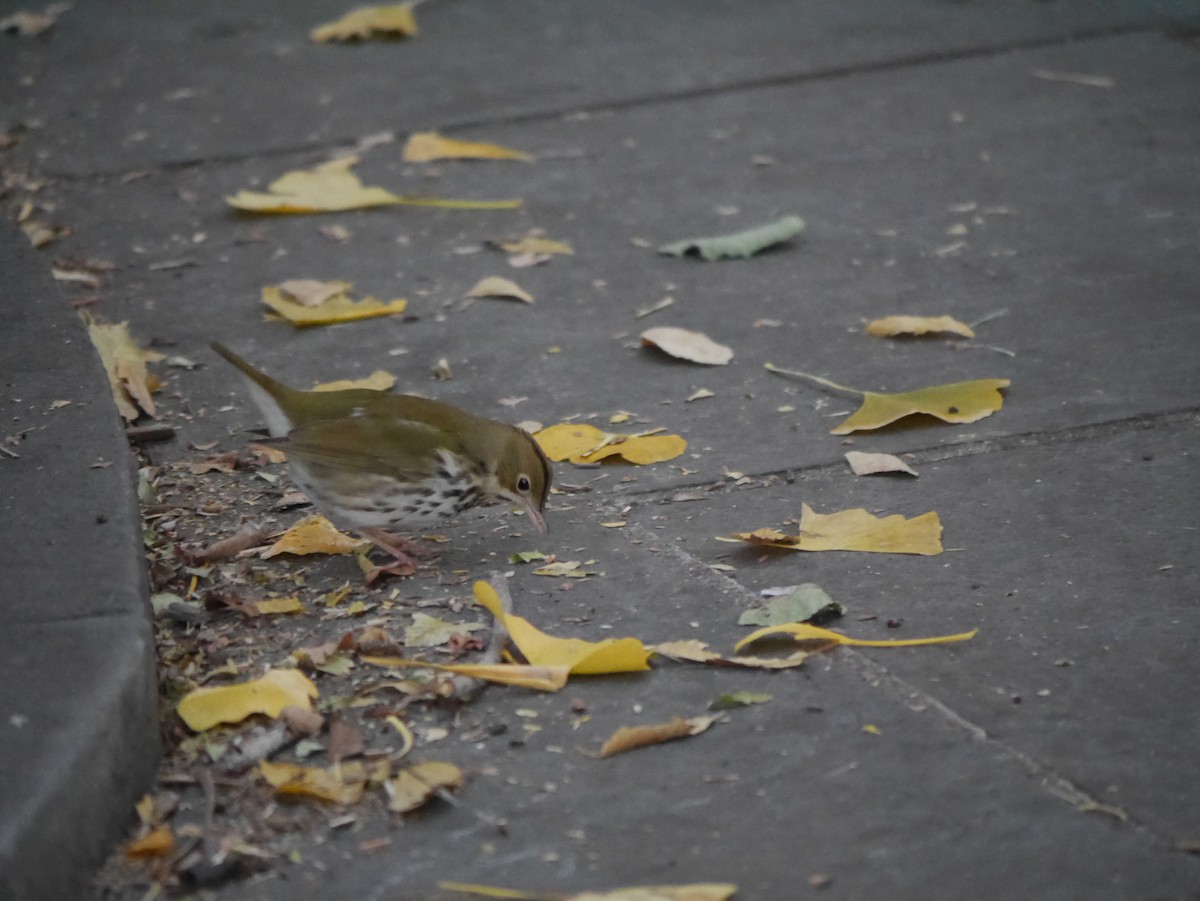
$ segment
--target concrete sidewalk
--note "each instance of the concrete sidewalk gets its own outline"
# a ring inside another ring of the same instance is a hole
[[[6,577],[0,657],[0,897],[81,898],[103,857],[131,834],[133,801],[155,787],[160,719],[134,460],[72,302],[91,292],[53,281],[54,260],[111,261],[90,310],[203,365],[216,337],[292,385],[391,369],[404,387],[500,418],[544,421],[627,410],[690,441],[686,457],[648,468],[556,469],[559,483],[597,482],[551,501],[547,541],[473,518],[454,528],[441,568],[479,578],[517,549],[597,561],[568,591],[519,567],[511,581],[520,612],[551,631],[585,637],[699,638],[727,650],[737,616],[768,587],[815,581],[850,610],[837,628],[870,639],[981,630],[972,642],[937,649],[836,651],[779,675],[664,665],[643,677],[575,682],[560,696],[491,689],[461,712],[452,738],[418,750],[455,761],[473,774],[460,807],[425,812],[400,827],[383,812],[361,811],[352,830],[324,823],[276,836],[278,856],[261,874],[202,887],[216,898],[431,898],[445,879],[560,892],[654,883],[736,882],[740,898],[1192,898],[1200,881],[1200,724],[1194,699],[1200,643],[1197,441],[1200,428],[1198,9],[1194,2],[976,4],[861,1],[804,8],[785,0],[582,4],[468,0],[420,5],[418,38],[349,46],[312,45],[307,29],[345,11],[335,2],[266,2],[245,6],[81,1],[41,37],[0,36],[6,220],[27,201],[71,233],[37,251],[12,224],[1,232],[0,370],[7,414],[0,465],[0,540]],[[403,193],[524,200],[511,213],[399,208],[319,217],[239,218],[222,199],[365,142],[359,175]],[[717,535],[789,522],[802,506],[914,515],[935,509],[945,525],[944,555],[765,554],[714,541]],[[854,403],[764,371],[766,361],[869,390],[895,391],[976,378],[1011,378],[1003,410],[968,426],[902,425],[841,440],[827,432]],[[238,448],[258,421],[227,367],[167,368],[159,404],[178,438],[144,450],[160,468],[196,461],[196,447]],[[364,294],[410,299],[406,318],[299,331],[261,319],[260,287],[294,277],[351,279]],[[774,695],[692,740],[599,762],[580,755],[619,725],[701,713],[717,695],[741,688]],[[750,260],[709,263],[654,254],[668,240],[747,229],[787,213],[807,220],[801,238]],[[433,130],[529,150],[533,164],[403,164],[398,150],[409,132]],[[860,320],[894,313],[945,314],[981,324],[972,346],[866,337]],[[700,329],[736,352],[730,365],[705,369],[646,352],[636,339],[651,324]],[[576,248],[574,256],[515,271],[484,244],[538,228]],[[910,454],[919,479],[854,478],[842,460],[848,448]],[[509,274],[538,299],[532,306],[461,298],[483,275]],[[354,577],[352,565],[333,559],[302,564],[311,582]],[[509,829],[499,836],[471,812],[502,815]],[[455,378],[436,383],[428,370],[446,357]],[[392,581],[405,595],[451,588]],[[636,317],[666,295],[672,306]]]

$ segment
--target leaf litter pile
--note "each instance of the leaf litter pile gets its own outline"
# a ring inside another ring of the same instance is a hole
[[[837,646],[906,647],[969,641],[978,630],[887,641],[856,638],[829,627],[845,610],[816,585],[789,586],[731,623],[724,647],[668,636],[577,637],[571,624],[537,620],[528,597],[512,596],[504,574],[442,569],[433,561],[402,572],[372,560],[370,545],[309,511],[284,474],[285,454],[270,443],[244,447],[140,469],[139,487],[152,586],[166,755],[157,788],[136,806],[138,827],[101,877],[107,889],[150,886],[150,895],[195,890],[301,861],[291,836],[318,831],[353,833],[368,822],[400,826],[441,805],[459,806],[502,835],[505,821],[471,803],[471,782],[499,771],[456,764],[451,735],[470,743],[503,733],[468,712],[483,691],[561,692],[575,679],[686,666],[785,671]],[[360,159],[352,154],[274,177],[266,191],[240,191],[224,199],[235,216],[295,216],[389,207],[430,207],[484,213],[520,207],[521,199],[465,199],[406,195],[365,183],[352,171]],[[754,549],[934,555],[943,553],[939,513],[877,515],[858,508],[820,513],[803,503],[795,535],[771,525],[733,524],[721,539]],[[770,373],[862,398],[862,406],[831,431],[835,435],[874,431],[910,416],[934,417],[943,424],[973,423],[1002,409],[1007,378],[982,378],[889,394],[845,387],[827,378],[764,363]],[[611,432],[575,419],[536,429],[535,437],[550,460],[591,468],[659,465],[681,457],[689,441],[662,428]],[[402,314],[407,301],[352,297],[351,282],[303,277],[260,288],[268,318],[308,328]],[[163,384],[151,367],[166,356],[140,346],[127,323],[109,324],[85,312],[82,317],[103,361],[119,413],[130,423],[161,416],[153,397]],[[682,711],[665,721],[629,723],[574,749],[596,767],[610,757],[704,735],[748,707],[771,703],[773,695],[730,689],[703,711]],[[662,243],[657,252],[694,266],[802,250],[803,219],[788,214],[734,233]],[[413,3],[361,8],[311,29],[317,43],[419,39]],[[682,323],[642,330],[638,353],[706,368],[727,366],[736,350]],[[536,156],[519,149],[418,131],[401,151],[408,163],[464,159],[485,164],[537,163]],[[866,323],[866,335],[888,339],[974,338],[975,328],[949,316],[889,315]],[[490,242],[517,269],[575,256],[572,246],[535,230],[519,239]],[[589,898],[730,898],[737,890],[730,884],[637,887],[585,895]],[[512,565],[536,563],[533,574],[563,579],[593,579],[595,561],[563,560],[528,550],[509,560]],[[464,296],[534,303],[535,297],[512,280],[495,274],[462,289]],[[917,472],[897,456],[850,451],[845,457],[855,475]],[[510,889],[444,881],[443,889],[487,897],[547,897]],[[56,277],[95,286],[104,267],[56,263]],[[368,381],[316,387],[390,389],[396,378],[380,370]],[[362,836],[358,850],[369,854],[393,840],[387,830]],[[69,230],[40,224],[34,245],[44,247]],[[668,309],[674,300],[665,298],[635,318]],[[321,228],[332,240],[347,240],[344,227]],[[687,402],[715,396],[702,387]],[[608,424],[631,420],[622,410]]]

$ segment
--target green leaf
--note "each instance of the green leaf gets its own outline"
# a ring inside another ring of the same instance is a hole
[[[766,605],[743,612],[738,621],[738,625],[751,626],[772,626],[795,622],[803,622],[818,617],[825,619],[843,615],[845,610],[840,604],[832,600],[826,592],[814,583],[802,583],[788,593],[772,599]]]
[[[720,695],[716,700],[709,705],[709,710],[724,710],[766,703],[774,697],[768,693],[760,693],[745,691],[738,691]]]
[[[721,236],[688,239],[660,247],[658,252],[665,255],[682,256],[699,256],[705,260],[712,261],[727,258],[742,258],[749,257],[766,248],[790,239],[801,233],[806,225],[799,216],[789,215],[767,224],[740,232]]]

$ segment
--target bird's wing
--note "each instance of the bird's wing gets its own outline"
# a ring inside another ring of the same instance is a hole
[[[433,475],[439,463],[437,451],[444,449],[459,453],[458,443],[443,431],[426,423],[389,416],[362,415],[343,417],[309,423],[292,431],[283,443],[287,452],[301,461],[343,470],[379,474],[403,480],[423,479]]]

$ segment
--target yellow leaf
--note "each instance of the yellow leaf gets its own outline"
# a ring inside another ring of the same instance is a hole
[[[566,685],[570,671],[570,666],[538,666],[514,664],[436,664],[424,661],[393,657],[364,656],[360,658],[364,663],[380,666],[402,668],[427,668],[497,683],[543,691],[558,691]]]
[[[146,363],[164,360],[164,354],[141,349],[129,334],[127,322],[113,324],[97,322],[85,309],[81,315],[108,375],[113,398],[123,418],[132,421],[140,415],[139,409],[153,417],[157,411],[151,397],[152,379],[146,368]]]
[[[284,553],[296,555],[305,555],[317,553],[339,555],[350,555],[369,543],[351,537],[339,531],[321,514],[313,514],[306,517],[290,529],[260,556],[265,559]]]
[[[384,391],[391,389],[396,384],[396,376],[381,370],[377,370],[370,375],[361,379],[349,380],[337,380],[314,385],[310,390],[317,391],[332,391],[352,389],[366,389]]]
[[[459,623],[442,620],[417,611],[413,616],[413,622],[405,631],[403,640],[405,648],[419,648],[434,647],[448,643],[454,634],[465,634],[487,628],[481,623]]]
[[[286,706],[297,706],[307,710],[311,709],[311,699],[318,697],[318,689],[304,674],[294,669],[272,669],[259,679],[237,684],[194,689],[182,698],[177,709],[178,714],[193,731],[204,731],[222,723],[237,723],[254,714],[264,714],[275,719]]]
[[[317,42],[364,40],[376,35],[391,37],[409,37],[418,35],[418,29],[413,12],[414,3],[402,3],[361,7],[353,10],[337,20],[313,28],[310,32],[310,39]]]
[[[241,191],[225,200],[232,206],[242,211],[265,214],[287,214],[329,212],[397,205],[412,205],[467,209],[511,209],[521,206],[521,200],[475,201],[400,196],[379,187],[367,187],[351,170],[359,158],[352,155],[330,161],[308,170],[290,171],[269,185],[268,192]]]
[[[636,638],[608,639],[597,642],[575,639],[556,638],[540,631],[524,618],[505,612],[494,589],[484,581],[477,581],[473,588],[475,599],[505,625],[513,642],[530,664],[537,666],[567,666],[571,674],[601,674],[649,670],[649,652]]]
[[[134,859],[164,856],[170,854],[175,848],[174,836],[169,825],[161,825],[154,828],[141,837],[129,843],[125,848],[125,856]]]
[[[921,335],[933,333],[951,333],[970,338],[975,336],[974,330],[968,325],[948,315],[938,316],[920,316],[894,315],[873,320],[866,324],[866,333],[876,336],[887,337],[904,334],[913,335]]]
[[[969,381],[928,387],[900,394],[864,393],[862,406],[833,430],[831,434],[847,434],[854,431],[876,429],[913,414],[924,413],[951,423],[968,423],[977,421],[990,415],[1002,407],[1003,399],[1000,389],[1010,385],[1009,379],[980,379]]]
[[[977,634],[978,628],[968,632],[928,638],[893,640],[872,640],[854,639],[833,631],[817,627],[807,623],[799,622],[765,627],[755,631],[738,642],[735,648],[735,652],[758,639],[769,636],[790,635],[798,641],[818,641],[843,645],[867,647],[904,647],[948,643],[969,640]]]
[[[807,504],[803,504],[799,535],[791,536],[773,529],[765,529],[736,533],[730,538],[720,537],[724,541],[741,541],[775,547],[805,551],[845,550],[881,553],[898,553],[922,555],[936,555],[942,553],[940,520],[935,510],[908,520],[898,514],[877,518],[861,507],[825,515],[815,513]]]
[[[402,157],[406,162],[424,162],[441,159],[483,159],[531,161],[534,157],[527,153],[493,144],[459,140],[445,137],[435,132],[419,132],[411,135],[404,147]]]
[[[454,891],[513,901],[728,901],[738,892],[735,884],[693,884],[629,887],[597,892],[585,892],[571,895],[535,893],[484,885],[441,881],[439,888],[446,891]]]
[[[329,768],[308,767],[288,762],[277,763],[264,761],[259,764],[259,772],[276,790],[276,796],[310,798],[337,804],[353,804],[362,799],[367,779],[366,769],[360,764],[356,765],[339,764]]]
[[[676,327],[656,327],[645,331],[640,335],[642,346],[653,346],[674,357],[705,365],[725,365],[733,358],[733,352],[729,347],[716,343],[705,334]]]
[[[773,373],[809,380],[830,389],[863,396],[862,406],[832,430],[830,434],[847,434],[854,431],[876,429],[913,414],[927,414],[951,423],[971,423],[986,417],[1002,408],[1003,398],[1000,389],[1008,387],[1012,383],[1007,379],[980,379],[963,382],[932,386],[904,393],[890,394],[867,392],[843,386],[823,378],[802,372],[782,369],[768,362],[764,367]]]
[[[467,292],[466,297],[479,298],[489,297],[496,298],[512,298],[531,305],[535,298],[510,279],[497,276],[490,276],[483,279]]]
[[[665,723],[643,726],[618,728],[602,746],[598,756],[609,757],[635,749],[695,735],[707,730],[720,716],[707,715],[688,718],[676,717]]]
[[[538,431],[534,436],[540,446],[550,459],[556,462],[567,460],[573,463],[592,463],[611,456],[620,456],[629,462],[641,465],[666,461],[681,455],[687,449],[687,442],[681,436],[645,433],[627,435],[608,433],[586,424],[561,423]]]
[[[384,302],[370,297],[355,302],[346,293],[335,295],[315,306],[308,306],[290,298],[276,286],[265,286],[262,290],[262,301],[276,313],[297,327],[304,327],[339,323],[402,313],[408,304],[404,298]]]
[[[390,810],[403,813],[413,810],[425,804],[442,790],[452,791],[461,787],[464,781],[462,771],[450,762],[428,761],[408,767],[383,783],[389,799],[388,805]]]
[[[537,235],[529,235],[516,241],[510,242],[501,242],[497,245],[508,254],[547,254],[574,255],[573,248],[568,244]]]
[[[260,614],[272,614],[301,613],[305,610],[299,598],[294,596],[282,598],[268,599],[256,602],[254,606]]]
[[[348,293],[353,284],[345,281],[324,281],[312,279],[289,279],[279,284],[277,289],[288,299],[306,307],[313,307],[321,305],[333,297]]]

